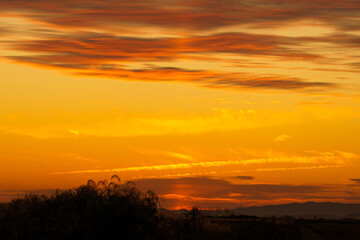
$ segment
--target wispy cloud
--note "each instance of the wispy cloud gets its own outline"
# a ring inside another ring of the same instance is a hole
[[[69,174],[90,173],[115,172],[139,171],[158,170],[182,169],[184,169],[196,167],[216,167],[228,165],[233,165],[240,164],[243,162],[241,161],[211,161],[209,162],[202,162],[186,163],[170,164],[160,165],[144,166],[134,167],[120,168],[108,169],[88,170],[72,171],[64,172],[60,172],[50,173],[53,174]]]
[[[290,163],[313,164],[317,163],[322,164],[328,163],[333,165],[308,166],[304,166],[285,168],[259,168],[254,171],[272,171],[289,170],[312,169],[320,168],[337,167],[343,164],[348,164],[351,160],[359,158],[355,154],[343,152],[330,152],[326,154],[322,153],[309,156],[301,156],[275,157],[251,159],[238,160],[220,161],[209,161],[185,163],[168,164],[160,165],[139,166],[122,168],[102,169],[96,169],[82,170],[58,172],[50,173],[54,175],[65,174],[99,173],[114,172],[150,171],[155,171],[177,169],[188,169],[198,167],[203,167],[207,168],[212,167],[221,167],[235,165],[242,165],[272,163]]]
[[[194,157],[183,153],[173,152],[164,152],[165,155],[176,158],[187,160],[196,160],[196,158],[194,158]]]
[[[0,42],[1,47],[17,53],[6,57],[17,62],[60,69],[70,74],[113,78],[131,81],[154,81],[185,82],[211,88],[248,89],[323,90],[340,86],[333,80],[311,78],[296,74],[274,74],[275,70],[292,69],[281,65],[298,62],[307,62],[312,64],[306,71],[319,71],[319,69],[335,69],[339,71],[350,72],[355,71],[356,58],[349,56],[344,49],[359,49],[359,36],[351,31],[359,30],[360,17],[358,13],[359,7],[354,1],[345,0],[339,1],[329,0],[301,1],[301,2],[273,0],[239,1],[201,1],[195,4],[188,1],[162,1],[160,5],[157,1],[129,1],[111,2],[80,0],[76,4],[66,1],[54,1],[45,4],[40,0],[30,2],[21,0],[13,1],[5,0],[0,3],[0,12],[6,13],[6,19],[21,20],[14,31],[30,37],[14,37]],[[284,26],[292,26],[301,21],[318,21],[317,27],[330,29],[330,33],[321,35],[295,37],[278,34],[262,34],[257,29],[273,29],[276,33]],[[261,73],[254,73],[254,67],[262,69]],[[11,29],[4,23],[4,29]],[[334,54],[331,48],[338,49]],[[243,64],[237,63],[242,58]]]
[[[346,0],[337,1],[333,0],[304,0],[294,5],[294,1],[271,0],[241,1],[211,1],[205,0],[194,3],[187,1],[176,1],[169,0],[160,2],[154,1],[116,1],[105,3],[99,0],[92,1],[82,0],[76,2],[64,1],[54,1],[45,4],[40,0],[30,1],[19,0],[15,1],[3,0],[0,5],[2,10],[26,10],[25,15],[61,28],[98,27],[105,26],[110,22],[123,22],[128,25],[137,24],[142,24],[172,28],[181,28],[202,30],[232,25],[243,25],[250,24],[254,27],[261,27],[265,26],[272,27],[283,22],[296,21],[302,19],[313,19],[341,29],[352,30],[360,29],[356,23],[358,15],[359,6],[356,1]],[[350,20],[348,16],[354,17]],[[175,5],[179,7],[170,7]]]
[[[333,168],[337,168],[341,166],[342,165],[319,165],[315,166],[308,166],[294,167],[290,167],[272,168],[259,168],[254,171],[256,171],[260,172],[273,171],[282,171],[299,170],[307,170],[316,169]]]
[[[243,180],[252,180],[255,178],[252,176],[235,176],[236,179]]]
[[[145,67],[135,69],[126,65],[138,62],[159,62],[180,60],[224,62],[220,55],[227,54],[258,56],[270,56],[282,59],[295,58],[301,60],[313,60],[322,58],[322,56],[304,52],[286,47],[286,45],[294,45],[295,40],[284,37],[275,37],[262,35],[239,33],[228,33],[203,37],[199,36],[188,38],[128,38],[97,34],[88,36],[46,40],[19,41],[9,45],[10,49],[14,49],[42,55],[28,56],[9,56],[9,58],[17,62],[27,63],[54,68],[64,69],[75,75],[82,75],[106,77],[127,80],[188,82],[206,87],[215,88],[264,88],[287,89],[320,88],[334,87],[334,83],[307,81],[301,78],[277,74],[252,74],[230,71],[224,71],[204,69],[191,69],[167,66],[157,67]],[[219,53],[218,57],[214,59],[209,58],[208,54],[214,54]]]
[[[348,179],[351,181],[358,183],[360,183],[360,179]]]
[[[282,142],[287,140],[290,136],[286,135],[281,135],[276,137],[272,140],[275,142]]]
[[[297,104],[302,105],[326,105],[335,104],[332,102],[320,102],[312,101],[314,102],[307,101],[309,102],[301,102]]]

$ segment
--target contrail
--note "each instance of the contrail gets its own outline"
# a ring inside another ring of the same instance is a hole
[[[147,170],[160,170],[179,169],[183,169],[197,167],[216,167],[220,166],[231,165],[244,164],[246,160],[238,160],[234,161],[214,161],[204,162],[184,163],[174,164],[160,165],[146,166],[134,167],[120,168],[93,170],[86,170],[72,171],[60,172],[50,173],[53,174],[69,174],[90,173],[94,173],[115,172],[138,171]],[[261,160],[265,160],[267,159],[263,159]]]
[[[70,174],[93,173],[120,172],[135,171],[167,170],[174,169],[186,169],[196,167],[217,167],[233,165],[257,164],[268,163],[281,163],[285,162],[300,163],[318,163],[322,164],[327,163],[339,165],[343,164],[351,158],[344,156],[303,156],[299,157],[287,157],[265,158],[252,159],[242,160],[218,161],[195,162],[189,163],[168,164],[160,165],[145,166],[131,167],[122,168],[104,169],[82,170],[72,171],[68,171],[49,173],[54,175],[63,174]],[[260,168],[255,171],[268,171],[289,170],[292,168],[285,168],[263,169]],[[327,164],[320,167],[308,167],[306,166],[293,168],[296,169],[303,169],[324,168],[324,166],[330,166]]]

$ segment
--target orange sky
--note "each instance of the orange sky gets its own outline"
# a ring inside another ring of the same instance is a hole
[[[69,188],[83,184],[90,178],[101,180],[117,173],[123,181],[132,180],[143,190],[152,189],[163,198],[162,206],[170,208],[193,207],[216,208],[310,201],[360,202],[360,50],[360,3],[356,0],[283,0],[227,1],[213,0],[195,1],[178,0],[119,1],[79,0],[47,1],[1,0],[0,8],[0,202],[31,192],[45,192],[50,189]]]

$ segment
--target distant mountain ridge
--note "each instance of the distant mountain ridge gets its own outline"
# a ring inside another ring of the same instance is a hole
[[[303,203],[293,203],[278,205],[255,206],[251,207],[241,207],[231,210],[234,214],[239,215],[271,216],[281,216],[290,215],[294,217],[304,217],[308,218],[313,216],[331,218],[331,217],[338,218],[355,218],[360,219],[360,204],[351,204],[328,202],[307,202]]]

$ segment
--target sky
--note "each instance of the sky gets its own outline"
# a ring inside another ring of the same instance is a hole
[[[161,206],[172,209],[197,207],[204,208],[223,208],[311,201],[326,202],[360,203],[360,2],[356,0],[149,0],[130,1],[100,0],[57,1],[36,0],[0,0],[0,201],[6,201],[29,193],[48,192],[54,189],[65,189],[85,184],[88,179],[103,180],[117,174],[123,182],[134,181],[141,190],[154,190],[161,198]]]

